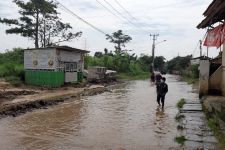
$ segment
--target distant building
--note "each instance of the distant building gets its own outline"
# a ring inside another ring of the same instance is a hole
[[[204,56],[202,56],[200,57],[192,58],[190,61],[192,66],[193,65],[199,65],[200,64],[200,60],[203,60],[208,59],[209,60],[211,58]]]
[[[54,87],[59,87],[63,85],[65,84],[63,83],[75,83],[80,82],[82,81],[84,66],[84,54],[88,53],[88,51],[74,48],[66,46],[56,46],[52,47],[34,49],[25,49],[24,52],[24,61],[25,77],[25,81],[27,84],[39,86]]]

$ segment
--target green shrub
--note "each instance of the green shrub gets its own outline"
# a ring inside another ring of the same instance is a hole
[[[183,136],[178,136],[180,137],[175,137],[175,141],[180,144],[183,145],[187,139]]]
[[[181,100],[180,98],[180,102],[179,100],[177,104],[176,103],[177,108],[181,109],[181,107],[182,109],[185,103],[186,103],[184,98],[182,98]]]
[[[143,73],[143,72],[139,64],[137,63],[131,63],[129,66],[129,71],[131,75],[139,75]]]
[[[192,75],[191,73],[192,78],[198,78],[199,76],[199,70],[198,69],[199,65],[192,65],[191,67],[191,71]]]
[[[24,70],[23,65],[19,64],[7,63],[3,64],[1,64],[0,67],[0,77],[15,76],[21,77],[24,76]]]

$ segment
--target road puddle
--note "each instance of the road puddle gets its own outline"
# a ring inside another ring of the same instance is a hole
[[[171,149],[178,146],[174,141],[174,137],[178,136],[177,128],[177,124],[174,118],[177,113],[176,103],[181,98],[197,98],[196,94],[188,92],[193,89],[192,87],[183,82],[179,82],[176,80],[176,76],[166,75],[169,88],[169,92],[166,97],[164,110],[158,108],[156,100],[156,93],[155,86],[152,86],[149,80],[139,81],[131,81],[122,87],[118,87],[109,92],[94,96],[87,96],[73,102],[65,103],[57,106],[53,106],[48,109],[37,110],[14,118],[10,117],[0,120],[0,141],[1,149],[51,149],[49,150],[61,149],[81,150],[87,149],[106,150],[143,149],[152,149],[156,150],[167,149]]]

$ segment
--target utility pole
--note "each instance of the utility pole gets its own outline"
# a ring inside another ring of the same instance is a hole
[[[150,37],[153,37],[152,52],[152,60],[153,58],[152,63],[152,68],[151,72],[154,73],[154,64],[155,50],[155,41],[156,41],[158,36],[160,35],[158,34],[152,34],[154,35],[150,34]]]
[[[200,42],[200,58],[202,55],[202,40],[198,41]]]

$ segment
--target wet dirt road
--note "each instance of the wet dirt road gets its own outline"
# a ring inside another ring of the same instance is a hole
[[[195,99],[198,96],[190,91],[192,91],[192,87],[184,82],[178,82],[175,76],[167,75],[167,81],[169,88],[169,92],[166,97],[165,108],[164,110],[157,108],[155,87],[150,84],[149,80],[141,81],[131,81],[127,84],[112,90],[113,91],[94,96],[84,97],[73,102],[66,103],[56,106],[51,107],[47,109],[37,110],[14,118],[12,117],[5,118],[0,120],[0,150],[6,150],[19,149],[23,150],[30,149],[47,149],[54,150],[58,149],[75,150],[87,150],[91,149],[98,150],[114,150],[135,149],[139,150],[146,149],[160,150],[165,149],[172,149],[178,146],[174,141],[174,137],[179,135],[176,128],[177,124],[174,118],[177,113],[176,103],[181,98]]]

